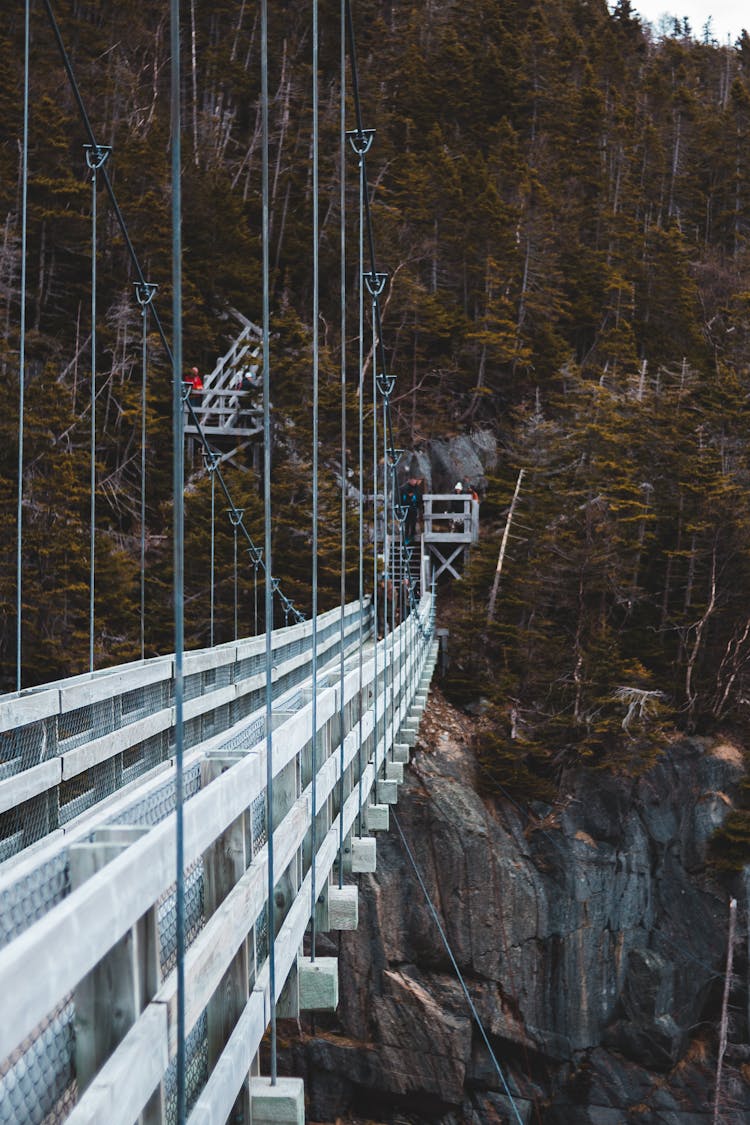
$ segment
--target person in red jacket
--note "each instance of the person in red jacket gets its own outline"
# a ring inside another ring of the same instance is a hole
[[[186,377],[185,382],[190,384],[192,389],[189,394],[202,393],[204,389],[203,381],[201,376],[197,367],[193,367],[189,375]]]

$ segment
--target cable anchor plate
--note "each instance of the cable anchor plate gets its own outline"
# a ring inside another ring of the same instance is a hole
[[[135,297],[140,307],[144,308],[150,304],[158,289],[158,284],[145,281],[134,282]]]
[[[96,171],[102,168],[112,151],[112,146],[95,144],[84,144],[84,148],[87,166],[91,171]]]
[[[376,375],[376,381],[377,389],[384,399],[388,400],[395,386],[396,380],[396,376],[383,373]]]
[[[389,276],[387,272],[365,272],[363,275],[364,282],[370,294],[374,298],[378,298],[383,292]]]
[[[347,131],[346,135],[352,149],[360,157],[366,154],[369,150],[372,144],[376,131],[375,129],[356,129]]]

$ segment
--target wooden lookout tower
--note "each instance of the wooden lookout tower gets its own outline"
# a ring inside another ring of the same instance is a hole
[[[218,461],[228,461],[242,469],[246,468],[245,459],[240,456],[249,445],[253,444],[253,460],[255,464],[263,430],[262,393],[262,329],[233,308],[232,314],[242,328],[226,354],[219,358],[214,368],[203,380],[203,392],[193,392],[190,400],[203,432],[218,456]],[[186,440],[195,442],[198,437],[198,430],[188,414],[185,426]]]
[[[478,539],[479,527],[479,501],[472,499],[471,495],[448,493],[423,495],[423,551],[429,555],[433,570],[432,576],[435,581],[446,571],[456,579],[461,579],[461,574],[457,568],[462,557]]]

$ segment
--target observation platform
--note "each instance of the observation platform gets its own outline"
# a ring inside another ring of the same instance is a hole
[[[457,568],[458,562],[479,538],[479,501],[472,499],[470,495],[449,494],[427,494],[423,496],[423,548],[428,552],[432,562],[434,581],[447,571],[453,578],[460,579],[462,575]]]
[[[215,368],[203,378],[204,388],[202,392],[192,392],[190,400],[203,433],[217,453],[219,462],[228,461],[240,468],[246,468],[238,456],[251,444],[258,445],[263,433],[262,388],[262,329],[236,310],[231,312],[241,325],[241,331],[226,354],[218,359]],[[187,413],[185,427],[185,437],[195,443],[199,440],[200,432]],[[243,381],[250,386],[242,390]]]

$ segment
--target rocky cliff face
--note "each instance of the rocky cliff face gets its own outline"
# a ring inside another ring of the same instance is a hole
[[[425,480],[425,492],[444,493],[452,492],[457,480],[473,486],[483,493],[487,484],[487,476],[496,470],[498,457],[496,436],[489,430],[476,430],[469,434],[455,436],[444,440],[432,439],[408,454],[404,461],[404,477],[418,476]]]
[[[566,778],[562,806],[535,820],[509,802],[483,800],[477,793],[469,741],[470,723],[433,695],[432,712],[395,813],[419,864],[439,916],[524,1120],[552,1125],[704,1125],[711,1120],[718,1018],[727,944],[728,892],[705,871],[705,842],[728,809],[741,769],[741,755],[732,747],[689,738],[670,745],[657,766],[639,780],[575,773]],[[310,1120],[331,1121],[350,1112],[385,1121],[474,1123],[516,1121],[477,1029],[394,826],[378,838],[378,873],[360,880],[360,929],[339,939],[341,1003],[336,1017],[309,1024],[290,1042],[285,1063],[306,1077]],[[744,905],[741,901],[727,1067],[722,1088],[724,1125],[750,1121],[750,1090],[743,1077],[747,1023]]]

